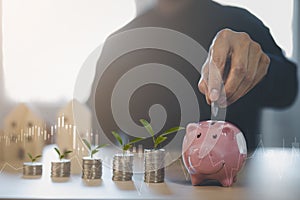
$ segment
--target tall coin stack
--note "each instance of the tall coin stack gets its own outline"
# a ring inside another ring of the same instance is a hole
[[[153,150],[155,149],[145,149],[144,152],[144,182],[149,183],[160,183],[164,182],[165,170],[164,166],[165,150],[163,149]]]
[[[102,163],[101,159],[94,159],[89,157],[85,157],[81,160],[83,161],[82,166],[83,164],[82,175],[82,179],[92,180],[97,179],[101,179],[102,173]]]
[[[41,176],[42,174],[42,163],[37,163],[27,162],[23,164],[23,175],[24,177],[37,176]]]
[[[71,164],[70,160],[61,160],[63,161],[51,162],[51,177],[57,178],[70,177],[71,165]]]
[[[113,158],[113,175],[112,180],[115,181],[130,181],[132,180],[133,170],[133,158],[134,158],[133,154],[115,154]]]

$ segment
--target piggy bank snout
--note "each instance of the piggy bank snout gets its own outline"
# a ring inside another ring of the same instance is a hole
[[[224,161],[220,162],[219,162],[216,164],[213,163],[213,160],[216,159],[214,151],[202,150],[198,148],[193,148],[191,152],[190,150],[188,157],[187,155],[187,160],[188,162],[186,166],[190,174],[195,174],[199,173],[208,174],[213,174],[219,171],[223,166],[225,164]]]
[[[209,154],[209,149],[206,147],[203,148],[194,146],[188,150],[188,153],[189,151],[188,156],[191,157],[198,159],[197,160],[203,159],[205,156]]]

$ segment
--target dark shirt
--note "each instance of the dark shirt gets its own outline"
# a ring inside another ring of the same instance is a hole
[[[297,74],[295,64],[286,59],[281,50],[276,44],[269,31],[260,20],[244,9],[227,6],[223,6],[215,2],[206,0],[202,1],[194,0],[190,6],[171,16],[164,15],[155,8],[136,18],[124,27],[112,35],[110,38],[117,34],[127,30],[144,27],[159,27],[171,29],[185,34],[195,40],[200,44],[208,51],[213,39],[218,32],[224,28],[228,28],[236,31],[248,33],[252,39],[260,44],[264,52],[270,57],[271,61],[268,73],[264,79],[254,88],[251,91],[227,108],[227,114],[225,120],[231,122],[239,127],[245,135],[247,141],[248,149],[252,149],[256,147],[257,143],[257,135],[261,133],[260,129],[261,113],[262,109],[267,107],[278,108],[284,108],[292,104],[297,94]],[[107,136],[113,130],[122,130],[122,127],[118,127],[114,120],[111,109],[111,95],[116,82],[129,70],[144,63],[160,63],[172,67],[185,76],[193,88],[197,97],[200,107],[200,117],[199,121],[210,119],[210,106],[206,103],[204,95],[199,92],[198,88],[198,84],[200,76],[199,72],[184,59],[170,52],[149,48],[131,51],[113,61],[102,75],[99,81],[94,83],[95,101],[94,103],[99,124]],[[153,84],[149,84],[138,89],[131,98],[129,108],[132,119],[138,124],[140,118],[149,119],[148,111],[151,105],[160,104],[165,108],[168,116],[163,131],[166,128],[179,125],[180,121],[180,104],[172,92],[161,86]],[[109,44],[106,42],[103,49],[103,54],[108,54],[121,44]],[[99,62],[97,68],[101,68]],[[143,145],[147,145],[147,141]],[[108,137],[113,140],[111,136]]]

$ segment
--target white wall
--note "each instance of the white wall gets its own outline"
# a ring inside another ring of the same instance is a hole
[[[58,101],[66,102],[72,98],[74,85],[77,74],[81,66],[90,53],[105,40],[107,36],[127,23],[135,16],[135,7],[134,0],[39,0],[3,0],[3,25],[4,29],[3,36],[5,86],[8,97],[14,101],[54,103]]]
[[[2,16],[3,12],[2,4],[2,0],[0,0],[0,128],[2,128],[2,122],[5,115],[7,111],[7,107],[5,95],[4,82],[3,64],[3,39],[2,30],[3,32],[2,25]]]
[[[2,0],[0,0],[0,110],[3,106],[4,96],[4,84],[3,86],[4,82],[3,71],[2,65],[3,61],[2,52]],[[1,113],[0,115],[0,120],[1,118]]]
[[[279,146],[292,147],[292,144],[295,140],[300,141],[299,121],[300,113],[300,106],[299,89],[298,92],[298,97],[295,102],[290,108],[283,110],[266,110],[264,114],[262,130],[263,134],[263,139],[264,145],[269,146]],[[300,34],[299,27],[300,17],[299,13],[300,9],[299,7],[300,5],[298,0],[293,0],[294,7],[291,13],[293,14],[293,19],[291,27],[292,27],[293,39],[293,48],[292,55],[291,59],[298,64],[298,80],[300,76],[299,64],[300,62],[299,39],[299,32]],[[284,28],[281,32],[287,31]],[[298,81],[299,87],[300,90],[300,81]]]
[[[1,0],[3,9],[3,18],[0,22],[3,27],[3,42],[0,46],[0,52],[3,48],[3,69],[0,65],[0,129],[2,125],[3,118],[18,102],[24,102],[29,104],[39,112],[40,116],[50,123],[55,122],[56,112],[73,97],[73,89],[76,78],[81,66],[92,51],[102,43],[104,42],[107,36],[127,23],[136,15],[136,8],[133,0],[48,0]],[[6,91],[5,104],[1,104],[4,94]]]
[[[299,26],[300,20],[300,4],[299,0],[294,0],[294,19],[293,23],[294,39],[294,44],[295,50],[293,56],[297,61],[299,64],[300,62],[300,36],[299,38],[300,32],[300,24]]]

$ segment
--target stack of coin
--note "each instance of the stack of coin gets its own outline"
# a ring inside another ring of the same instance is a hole
[[[87,180],[96,179],[101,179],[102,173],[102,163],[101,159],[94,159],[89,157],[85,157],[81,160],[83,160],[82,178],[83,179],[89,179]]]
[[[117,181],[128,181],[132,180],[133,170],[133,154],[115,154],[113,158],[113,175],[112,180]]]
[[[144,152],[144,182],[149,183],[159,183],[164,182],[165,171],[164,164],[165,150],[163,149],[155,150],[145,149]]]
[[[23,164],[23,175],[26,176],[41,176],[42,174],[42,163],[36,163],[28,162]]]
[[[71,169],[70,171],[71,164],[70,160],[61,160],[63,161],[52,162],[51,169],[51,177],[59,178],[66,177],[70,177],[70,173]]]

